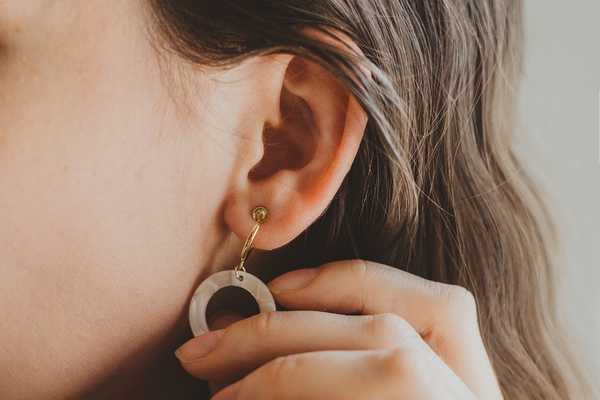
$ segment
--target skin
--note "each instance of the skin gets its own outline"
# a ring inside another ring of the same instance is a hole
[[[149,32],[145,1],[117,0],[31,0],[0,2],[0,254],[0,308],[3,312],[0,333],[0,398],[37,399],[91,398],[164,398],[164,392],[189,398],[194,383],[177,363],[172,351],[188,338],[187,308],[192,292],[209,274],[235,265],[242,243],[253,224],[249,211],[259,203],[271,211],[255,242],[256,249],[271,250],[287,244],[315,220],[329,203],[352,164],[368,120],[363,109],[334,78],[318,66],[288,54],[256,58],[227,71],[198,68],[171,55],[159,55]],[[330,390],[355,369],[365,367],[363,390],[396,390],[384,380],[402,372],[403,349],[419,349],[409,353],[437,372],[456,393],[472,393],[479,398],[498,398],[497,387],[473,322],[463,328],[469,333],[459,344],[450,339],[463,331],[451,323],[446,335],[439,336],[444,351],[438,359],[414,333],[420,329],[402,307],[396,310],[388,300],[410,288],[406,284],[392,287],[373,279],[365,292],[381,295],[377,307],[360,310],[366,315],[385,313],[386,317],[368,318],[343,316],[348,310],[324,287],[350,288],[360,284],[356,274],[331,274],[311,296],[276,295],[284,304],[304,310],[278,317],[257,316],[228,326],[221,345],[236,336],[247,341],[247,353],[223,352],[212,366],[196,359],[182,363],[194,376],[210,378],[218,386],[246,373],[239,393],[242,398],[269,398],[278,392],[256,394],[269,386],[308,399]],[[426,295],[410,298],[411,312],[438,321],[447,309],[432,307]],[[323,387],[303,384],[324,367],[333,372]],[[255,341],[262,332],[274,343],[270,354]],[[310,322],[323,336],[295,329]],[[376,333],[371,339],[361,331],[362,321]],[[237,355],[243,356],[244,371],[235,369]],[[285,371],[280,382],[272,372],[283,366]],[[307,311],[324,306],[330,313]],[[185,346],[200,345],[201,337]],[[288,330],[277,324],[289,320]]]
[[[458,399],[503,399],[478,329],[476,307],[473,296],[463,288],[429,281],[387,266],[362,260],[344,260],[323,265],[316,269],[302,269],[287,273],[270,282],[269,286],[278,303],[290,310],[265,313],[236,322],[223,329],[215,330],[190,340],[177,350],[177,355],[185,369],[194,376],[226,386],[214,396],[213,400],[280,399],[396,399],[400,398],[426,400]]]

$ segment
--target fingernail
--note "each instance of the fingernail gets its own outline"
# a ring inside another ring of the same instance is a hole
[[[228,386],[217,393],[211,400],[236,400],[239,392],[240,385],[240,382],[239,381],[229,386]]]
[[[219,330],[210,331],[190,340],[175,351],[175,354],[178,359],[182,361],[190,361],[204,356],[211,352],[217,345],[224,332],[224,328]]]
[[[289,290],[294,290],[301,289],[308,286],[318,274],[318,270],[315,268],[306,268],[289,272],[275,279],[269,283],[269,288],[273,293],[277,293]]]

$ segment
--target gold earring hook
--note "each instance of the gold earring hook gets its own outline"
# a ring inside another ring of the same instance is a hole
[[[242,248],[240,258],[240,263],[234,267],[235,275],[238,280],[242,281],[243,277],[240,273],[240,271],[246,272],[245,263],[253,248],[253,243],[262,223],[265,221],[268,215],[268,210],[263,206],[257,206],[252,210],[251,214],[253,219],[256,223],[250,232]]]

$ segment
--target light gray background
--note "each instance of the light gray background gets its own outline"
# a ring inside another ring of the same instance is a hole
[[[560,279],[562,308],[572,339],[577,342],[581,359],[596,382],[600,382],[600,147],[599,139],[600,97],[600,0],[526,0],[526,76],[522,92],[521,109],[526,141],[524,148],[528,163],[549,193],[563,233],[564,262],[560,264],[563,274]]]

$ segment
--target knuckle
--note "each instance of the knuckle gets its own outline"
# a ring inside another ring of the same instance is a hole
[[[447,289],[446,295],[448,306],[459,313],[464,316],[473,316],[477,314],[477,309],[476,300],[474,296],[470,291],[463,287],[458,285],[450,285]]]
[[[403,348],[394,348],[384,354],[381,358],[381,366],[383,377],[391,379],[395,381],[399,380],[407,376],[410,372],[412,367],[411,362],[410,352]]]
[[[368,266],[368,261],[367,261],[363,259],[353,259],[352,261],[351,259],[349,266],[348,265],[349,272],[352,276],[360,280],[364,278],[366,275],[368,271],[367,264]]]
[[[277,329],[278,326],[280,326],[280,319],[281,317],[279,313],[275,311],[268,311],[270,312],[261,313],[255,316],[254,323],[254,327],[256,334],[260,337],[266,337],[273,334]]]
[[[386,379],[396,383],[400,383],[404,380],[409,380],[416,383],[424,373],[425,377],[430,371],[427,358],[422,356],[421,352],[415,347],[408,346],[391,349],[385,353],[381,360],[382,376]]]
[[[286,381],[299,366],[301,362],[301,358],[297,355],[289,355],[285,356],[280,356],[269,362],[263,372],[267,381],[264,382],[270,382],[274,384]]]
[[[441,320],[448,324],[450,323],[454,324],[458,322],[460,324],[473,323],[477,324],[477,306],[475,296],[467,289],[459,285],[443,284],[439,284],[437,288],[437,300],[440,311],[440,316]]]
[[[369,316],[366,325],[367,333],[379,346],[390,347],[397,346],[406,339],[418,334],[407,321],[396,314],[392,313],[383,313]]]

